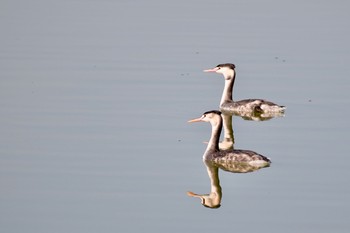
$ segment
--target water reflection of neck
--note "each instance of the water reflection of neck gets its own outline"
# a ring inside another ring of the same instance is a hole
[[[232,121],[232,116],[231,114],[223,113],[221,114],[223,121],[224,137],[223,141],[219,143],[219,146],[220,150],[231,150],[235,147],[233,147],[234,143],[234,137]]]
[[[210,203],[205,203],[208,205],[210,204],[211,206],[210,207],[212,208],[216,208],[220,206],[222,195],[222,189],[220,185],[218,167],[214,165],[210,162],[205,162],[205,163],[207,167],[208,176],[209,176],[211,183],[211,191],[209,195],[210,199]]]
[[[197,197],[201,199],[201,202],[204,207],[213,208],[219,208],[221,205],[222,194],[222,190],[220,184],[218,172],[218,167],[210,161],[204,161],[205,164],[207,168],[208,175],[210,179],[210,181],[211,189],[209,194],[197,194],[192,192],[188,192],[187,194],[192,197]]]

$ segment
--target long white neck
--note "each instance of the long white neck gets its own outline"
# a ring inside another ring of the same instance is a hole
[[[225,84],[221,99],[220,104],[220,106],[225,103],[234,101],[233,100],[233,89],[235,78],[235,72],[233,69],[232,72],[228,74],[224,74],[225,82]]]
[[[217,120],[210,122],[212,127],[211,137],[210,138],[205,154],[208,152],[215,152],[219,151],[219,145],[220,135],[222,128],[222,120],[221,116],[217,115]]]

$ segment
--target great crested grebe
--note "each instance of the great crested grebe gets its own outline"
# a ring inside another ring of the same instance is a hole
[[[219,150],[219,143],[220,135],[222,128],[222,119],[220,111],[212,110],[213,111],[208,111],[204,113],[201,117],[188,121],[189,123],[196,122],[208,122],[211,124],[212,128],[211,136],[204,154],[203,156],[203,160],[208,161],[213,161],[217,163],[227,162],[244,163],[254,166],[259,167],[264,167],[268,166],[271,162],[268,158],[253,151],[249,150],[241,150],[237,149],[229,150]]]
[[[230,63],[226,63],[224,64],[220,64],[215,67],[216,68],[204,70],[204,72],[214,72],[219,73],[223,75],[225,79],[225,84],[220,103],[221,110],[226,111],[240,113],[252,112],[273,113],[279,113],[283,112],[287,108],[284,106],[280,106],[272,102],[261,99],[248,99],[237,101],[233,101],[232,95],[233,93],[233,88],[236,74],[235,69],[235,65]]]

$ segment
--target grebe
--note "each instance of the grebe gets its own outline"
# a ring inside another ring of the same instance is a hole
[[[233,101],[232,96],[234,83],[236,74],[235,69],[235,65],[230,63],[226,63],[224,64],[220,64],[215,67],[216,68],[204,70],[204,72],[214,72],[223,74],[225,81],[225,85],[220,103],[220,107],[222,111],[234,112],[239,114],[248,112],[273,113],[283,113],[286,108],[285,106],[280,106],[272,102],[261,99],[248,99],[237,101]]]
[[[208,111],[204,113],[201,117],[188,121],[189,123],[196,122],[208,122],[211,124],[212,128],[211,136],[209,141],[205,152],[203,156],[203,161],[212,161],[219,164],[227,162],[232,163],[239,163],[248,164],[252,166],[259,167],[259,168],[268,166],[272,162],[268,158],[253,151],[249,150],[239,150],[235,149],[229,150],[219,150],[219,143],[220,135],[222,128],[222,119],[220,111],[212,110],[213,111]]]

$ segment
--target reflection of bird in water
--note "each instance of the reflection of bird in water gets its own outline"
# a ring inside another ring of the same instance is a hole
[[[210,161],[204,161],[205,165],[206,165],[208,174],[211,182],[211,190],[209,194],[198,194],[191,192],[187,192],[187,195],[193,197],[197,197],[201,199],[201,202],[203,206],[211,208],[219,208],[221,204],[222,192],[222,190],[220,184],[218,172],[218,167]]]
[[[211,186],[209,194],[197,194],[191,191],[187,192],[187,195],[191,197],[197,197],[201,199],[201,202],[203,206],[210,208],[218,208],[221,206],[222,192],[223,194],[222,189],[220,184],[219,173],[219,168],[224,170],[227,171],[232,172],[228,166],[227,165],[229,164],[219,164],[212,161],[205,161],[207,160],[203,161],[207,168],[208,175],[210,180],[210,186]],[[243,172],[241,173],[251,172],[256,170],[260,168],[258,168],[248,165],[247,164],[245,168],[242,164],[242,166],[235,167],[233,172]],[[246,167],[250,167],[249,166],[253,169],[252,170],[246,169]]]
[[[237,101],[233,101],[232,96],[236,72],[235,71],[235,64],[225,63],[227,64],[220,64],[216,66],[216,67],[212,69],[204,70],[204,72],[214,72],[223,74],[225,81],[225,85],[220,103],[220,107],[222,111],[232,112],[243,117],[247,117],[252,114],[261,116],[264,118],[279,116],[283,116],[283,112],[285,111],[286,106],[280,106],[272,102],[261,99],[248,99]]]
[[[224,137],[222,141],[220,142],[219,143],[219,149],[222,150],[231,150],[233,149],[234,141],[234,135],[232,123],[232,114],[230,114],[222,113],[221,115],[223,122],[224,133]]]
[[[227,164],[244,165],[244,166],[248,165],[257,169],[264,167],[269,166],[271,162],[268,158],[253,151],[249,150],[239,150],[235,149],[229,150],[219,150],[219,143],[220,135],[222,128],[222,121],[221,112],[213,110],[206,112],[199,118],[194,119],[189,121],[190,123],[203,121],[204,122],[208,122],[212,125],[212,130],[211,137],[209,141],[205,152],[203,156],[203,160],[208,161],[212,161],[218,164]]]
[[[284,117],[284,112],[280,112],[276,113],[268,112],[267,113],[263,112],[235,112],[223,110],[221,110],[222,112],[227,114],[230,115],[240,116],[241,118],[245,120],[260,121],[265,121],[270,120],[276,117]]]

